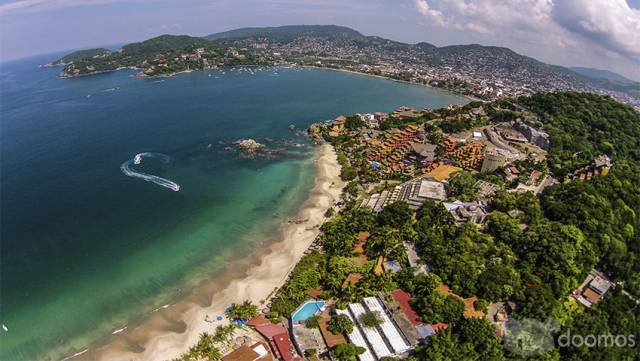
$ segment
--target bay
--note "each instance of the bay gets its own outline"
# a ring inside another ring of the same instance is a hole
[[[0,320],[10,331],[0,333],[0,360],[55,359],[73,347],[80,349],[93,341],[108,338],[113,330],[138,322],[156,308],[181,299],[203,279],[213,278],[228,264],[276,231],[278,226],[295,214],[314,182],[313,149],[290,125],[302,130],[313,122],[356,112],[390,111],[399,106],[438,107],[467,100],[430,88],[329,70],[286,68],[234,68],[188,73],[169,78],[138,79],[128,70],[74,79],[57,79],[58,68],[36,68],[55,57],[53,55],[0,64]],[[246,159],[226,149],[235,139],[252,138],[283,150],[283,154],[271,159]],[[123,173],[120,166],[144,151],[166,155],[167,163],[160,158],[144,158],[141,164],[130,165],[135,171],[167,179],[180,185],[179,192]]]

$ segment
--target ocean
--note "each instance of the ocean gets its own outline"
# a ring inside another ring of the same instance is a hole
[[[438,107],[467,100],[430,88],[328,70],[285,68],[255,68],[250,71],[234,68],[188,73],[169,78],[138,79],[128,70],[74,79],[57,79],[58,68],[37,68],[56,58],[57,54],[0,64],[0,321],[9,331],[0,331],[0,360],[59,359],[72,349],[79,350],[98,340],[107,341],[114,331],[141,321],[155,309],[184,298],[199,282],[217,276],[237,257],[242,257],[294,215],[308,195],[314,181],[313,149],[299,132],[314,122],[357,112],[390,111],[399,106]],[[229,149],[232,142],[250,137],[274,150],[274,156],[248,159]]]

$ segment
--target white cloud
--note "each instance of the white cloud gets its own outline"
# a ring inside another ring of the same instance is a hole
[[[426,0],[415,0],[416,7],[421,14],[426,17],[428,21],[438,26],[448,26],[448,21],[444,17],[443,13],[440,11],[432,9],[429,5]]]
[[[414,0],[415,9],[433,25],[444,28],[463,31],[471,37],[487,41],[498,40],[513,44],[523,41],[527,43],[536,44],[540,47],[548,47],[571,51],[585,51],[596,48],[601,53],[612,53],[629,58],[637,62],[640,58],[640,11],[630,7],[625,0],[439,0]]]
[[[117,2],[122,2],[127,0],[14,0],[0,5],[0,15],[4,15],[12,13],[29,12],[34,12],[53,9],[71,7],[107,4]]]
[[[556,22],[568,30],[589,40],[608,50],[640,59],[640,11],[630,7],[625,0],[566,0],[557,3],[553,10],[553,17]]]

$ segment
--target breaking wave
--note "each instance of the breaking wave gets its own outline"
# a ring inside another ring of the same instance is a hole
[[[161,162],[166,164],[170,162],[170,157],[160,153],[145,152],[137,154],[134,158],[123,163],[120,168],[125,175],[128,176],[145,180],[170,189],[176,192],[180,190],[180,185],[170,180],[157,176],[135,171],[131,169],[131,166],[141,164],[144,158],[155,158],[160,159]]]

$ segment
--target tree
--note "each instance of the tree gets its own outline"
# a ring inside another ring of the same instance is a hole
[[[479,278],[477,283],[479,295],[482,297],[492,301],[506,300],[516,295],[521,295],[523,288],[520,276],[520,274],[512,265],[503,263],[496,263],[488,266]]]
[[[463,315],[465,308],[464,303],[458,298],[451,295],[448,295],[444,297],[441,310],[442,316],[442,322],[449,323],[454,323],[461,319]]]
[[[501,360],[505,358],[499,341],[495,335],[495,327],[485,319],[473,317],[462,321],[458,328],[459,339],[467,356],[463,359],[494,360]]]
[[[382,323],[382,319],[380,315],[377,311],[369,311],[371,312],[366,312],[361,315],[359,319],[360,323],[365,327],[370,328],[374,328],[378,326]]]
[[[181,360],[195,360],[202,359],[207,360],[216,361],[221,359],[221,353],[219,349],[215,345],[215,341],[213,337],[209,333],[203,332],[205,333],[200,334],[199,340],[197,344],[190,347],[188,351],[182,356]]]
[[[304,351],[304,356],[307,358],[316,358],[318,353],[317,349],[313,348],[312,348]]]
[[[359,129],[364,126],[365,126],[365,122],[362,120],[360,116],[356,115],[353,115],[346,118],[345,127],[346,128],[350,130],[355,130]]]
[[[487,232],[491,234],[496,240],[512,245],[519,243],[523,233],[517,220],[502,212],[497,211],[492,213],[487,217],[486,226]]]
[[[318,315],[314,315],[310,317],[305,321],[305,326],[310,329],[319,327],[320,316]]]
[[[406,251],[403,245],[400,231],[388,226],[384,226],[379,228],[373,233],[365,244],[365,249],[370,257],[382,256],[395,259],[402,259],[405,257]]]
[[[478,318],[471,318],[461,321],[459,326],[449,328],[430,337],[430,345],[417,347],[416,352],[416,356],[417,360],[430,360],[434,361],[449,360],[480,360],[497,361],[504,360],[504,355],[499,340],[494,336],[495,328],[484,319]]]
[[[344,361],[356,361],[358,356],[366,351],[366,349],[355,345],[350,343],[344,343],[346,344],[341,344],[334,347],[332,351],[333,356],[339,360]]]
[[[471,201],[476,199],[478,190],[476,184],[476,180],[471,172],[462,171],[454,174],[451,178],[449,182],[449,197],[459,199],[466,202]]]
[[[328,328],[332,333],[337,334],[349,334],[353,331],[354,325],[350,318],[345,315],[334,315],[330,320],[328,324]]]
[[[253,305],[251,301],[247,300],[240,304],[233,303],[230,308],[226,312],[228,317],[232,320],[240,320],[245,321],[250,319],[258,314],[257,306]]]
[[[355,167],[348,165],[344,165],[343,167],[342,165],[340,176],[343,181],[350,181],[356,178],[357,174],[357,170]]]
[[[405,201],[399,201],[388,205],[379,213],[377,218],[378,222],[381,226],[388,226],[400,229],[408,225],[411,221],[413,217],[414,212]]]

